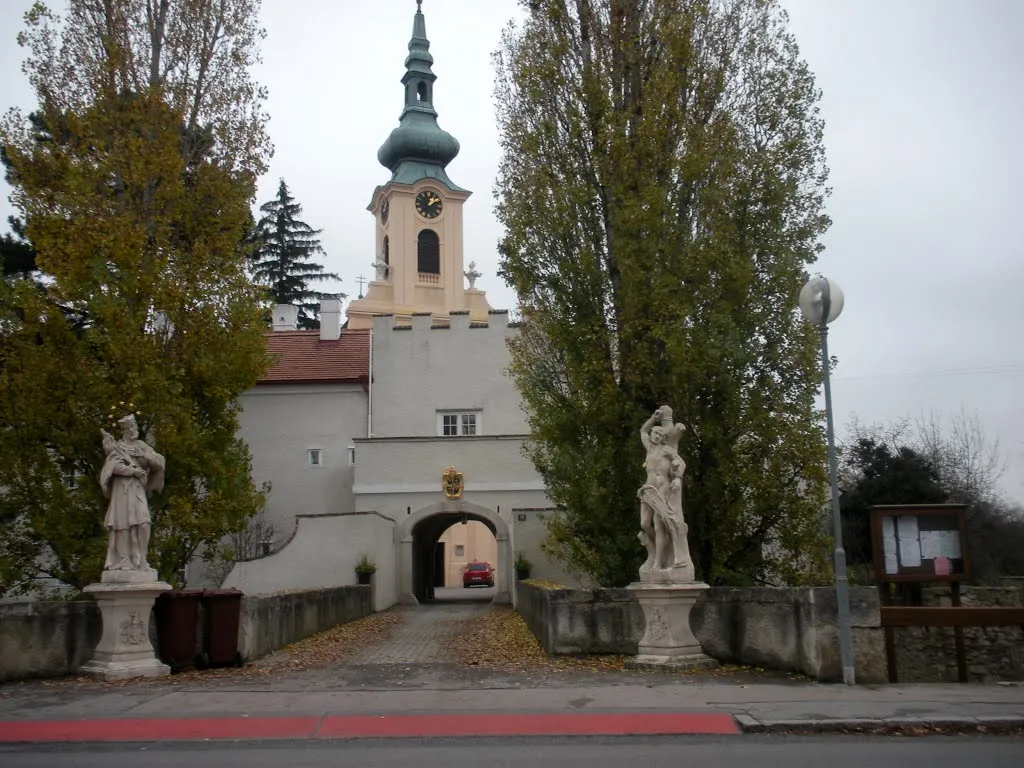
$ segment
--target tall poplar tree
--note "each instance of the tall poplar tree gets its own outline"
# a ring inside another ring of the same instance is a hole
[[[278,304],[293,304],[299,307],[298,326],[304,329],[319,329],[318,303],[325,295],[311,289],[310,283],[326,280],[341,280],[337,274],[326,272],[323,266],[310,260],[318,253],[324,253],[318,236],[323,230],[316,230],[299,219],[303,209],[290,194],[285,181],[281,179],[276,197],[260,206],[261,218],[257,223],[253,237],[255,245],[250,261],[250,269],[256,282],[267,287],[271,300]]]
[[[525,22],[508,30],[496,55],[498,117],[503,155],[496,187],[498,216],[507,231],[500,245],[502,274],[517,293],[524,318],[521,334],[511,345],[511,372],[522,394],[532,433],[528,452],[563,513],[550,520],[548,546],[579,574],[609,587],[633,581],[641,561],[636,493],[644,477],[639,427],[656,406],[667,403],[687,428],[679,449],[687,464],[685,506],[692,552],[701,578],[717,584],[815,580],[827,564],[822,518],[826,500],[824,439],[814,401],[820,375],[814,333],[795,313],[797,295],[829,222],[824,212],[826,173],[818,92],[775,0],[522,0]]]
[[[105,550],[104,500],[96,479],[103,459],[98,430],[126,411],[137,411],[142,432],[168,460],[165,489],[150,500],[153,524],[150,560],[165,580],[176,580],[179,568],[260,511],[264,497],[251,483],[249,449],[237,436],[237,397],[256,382],[266,366],[260,294],[245,275],[244,237],[256,178],[265,171],[270,149],[262,106],[264,92],[248,75],[262,34],[257,24],[259,0],[69,0],[63,19],[38,2],[28,13],[19,41],[29,52],[24,66],[39,102],[32,119],[10,111],[0,130],[16,207],[42,280],[8,279],[0,286],[0,548],[0,592],[29,587],[38,574],[78,588],[98,578]]]

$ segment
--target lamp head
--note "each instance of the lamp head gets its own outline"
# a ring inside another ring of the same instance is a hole
[[[813,325],[821,327],[832,322],[841,314],[844,304],[844,296],[838,284],[818,274],[809,280],[803,287],[800,293],[798,301],[801,312],[806,321]]]

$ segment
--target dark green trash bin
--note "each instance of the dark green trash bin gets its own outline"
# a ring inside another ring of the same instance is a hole
[[[196,639],[199,603],[203,593],[202,589],[165,591],[156,598],[155,611],[157,630],[157,642],[159,657],[175,673],[196,668],[197,663],[196,652]]]
[[[205,613],[204,654],[204,662],[210,666],[232,665],[241,666],[243,662],[238,646],[238,641],[242,592],[236,589],[208,589],[203,592],[202,600]]]

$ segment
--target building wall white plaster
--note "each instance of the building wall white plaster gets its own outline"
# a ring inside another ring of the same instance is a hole
[[[253,459],[253,479],[257,486],[268,480],[272,485],[267,507],[269,517],[277,527],[277,542],[292,535],[296,515],[314,515],[355,511],[353,491],[354,467],[349,464],[349,448],[356,437],[365,436],[367,419],[367,393],[360,384],[288,384],[284,385],[260,385],[246,392],[241,398],[240,435],[249,445]],[[321,464],[316,466],[309,464],[309,449],[320,449]]]
[[[431,328],[431,316],[413,316],[411,328],[394,328],[394,317],[375,317],[373,334],[373,368],[372,437],[419,436],[437,436],[437,410],[480,410],[483,433],[487,435],[523,435],[528,431],[518,391],[505,372],[509,362],[506,340],[518,332],[517,327],[508,325],[506,312],[494,312],[489,315],[489,327],[470,327],[469,315],[452,315],[450,328]]]
[[[283,549],[267,557],[236,564],[224,583],[225,588],[235,587],[247,594],[264,594],[291,589],[330,587],[357,584],[354,568],[361,555],[366,554],[376,563],[378,569],[373,578],[374,609],[379,611],[393,605],[397,599],[396,524],[375,514],[347,514],[298,516],[294,535]]]

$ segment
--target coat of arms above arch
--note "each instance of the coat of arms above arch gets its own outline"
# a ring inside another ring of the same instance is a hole
[[[458,472],[454,466],[449,466],[444,471],[442,475],[442,489],[447,499],[454,500],[462,498],[464,489],[464,478],[462,472]]]

